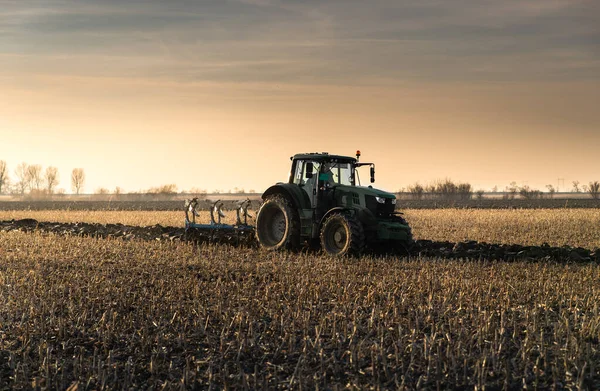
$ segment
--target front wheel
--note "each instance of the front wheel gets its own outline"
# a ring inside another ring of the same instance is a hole
[[[357,219],[352,216],[339,213],[335,213],[328,217],[323,224],[320,235],[321,248],[327,253],[331,255],[340,256],[350,255],[355,256],[359,255],[363,252],[365,244],[365,238],[363,226]]]

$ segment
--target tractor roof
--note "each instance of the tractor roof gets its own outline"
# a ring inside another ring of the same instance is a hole
[[[331,155],[326,152],[320,153],[315,152],[313,153],[304,153],[296,154],[290,158],[294,160],[299,159],[309,160],[324,161],[338,160],[351,162],[355,162],[357,158],[347,156],[335,155]]]

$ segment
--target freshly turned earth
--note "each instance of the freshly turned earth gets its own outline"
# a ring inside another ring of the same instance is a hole
[[[190,241],[200,243],[210,242],[249,246],[256,246],[253,233],[202,232],[186,233],[185,228],[156,225],[147,227],[131,226],[119,224],[70,223],[40,222],[34,219],[0,221],[0,231],[44,232],[62,235],[83,236],[129,240],[133,239],[155,241]],[[566,246],[558,247],[552,247],[546,244],[539,246],[529,246],[513,244],[492,244],[473,241],[455,242],[423,240],[417,240],[408,251],[401,251],[400,255],[454,259],[474,259],[510,261],[519,260],[533,260],[580,262],[600,262],[600,249],[593,250]]]
[[[399,198],[397,205],[398,210],[409,209],[445,209],[449,208],[468,209],[527,209],[600,208],[600,201],[589,198],[573,199],[538,199],[534,200],[518,199],[509,200],[499,199],[488,199],[452,200],[430,199],[413,200]],[[149,211],[163,211],[184,210],[184,200],[113,200],[109,201],[91,200],[79,200],[75,201],[59,200],[24,200],[22,201],[0,201],[0,210],[107,210],[136,211],[140,210]],[[198,210],[209,210],[212,204],[218,198],[215,194],[210,200],[201,199],[198,206]],[[237,200],[223,200],[224,209],[235,209],[238,202],[246,198],[241,198]],[[255,195],[250,198],[252,202],[251,209],[256,211],[260,204],[260,195]]]

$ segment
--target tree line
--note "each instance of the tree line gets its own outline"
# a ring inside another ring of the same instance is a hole
[[[13,194],[22,196],[26,194],[41,195],[63,194],[65,189],[57,189],[61,179],[57,167],[49,166],[44,169],[41,165],[22,162],[16,166],[13,172],[13,177],[11,178],[8,167],[5,161],[0,160],[0,194]],[[74,193],[79,194],[83,189],[85,182],[85,171],[81,168],[74,168],[71,173],[71,186]]]
[[[465,200],[472,199],[474,195],[479,199],[483,198],[485,191],[481,190],[474,191],[472,185],[468,183],[456,183],[449,179],[438,180],[426,185],[422,185],[418,182],[407,187],[407,189],[401,189],[399,193],[407,193],[416,199],[432,198],[435,199],[456,199]],[[518,186],[516,182],[512,182],[502,191],[504,199],[514,199],[518,196],[524,199],[536,199],[543,198],[545,195],[551,198],[556,194],[556,188],[550,184],[546,186],[547,192],[543,192],[537,189],[532,188],[527,185]],[[587,193],[594,199],[600,199],[600,182],[596,181],[592,181],[585,185],[581,185],[579,181],[573,181],[572,193]],[[494,187],[491,192],[498,193],[497,187]]]
[[[518,186],[516,182],[511,182],[509,186],[506,187],[502,198],[509,199],[515,199],[517,195],[524,199],[539,199],[544,197],[545,194],[552,199],[557,191],[555,187],[550,184],[546,185],[547,192],[543,192],[538,189],[532,188],[527,185]],[[587,193],[594,199],[600,199],[600,182],[596,181],[591,181],[586,185],[581,185],[579,181],[572,181],[573,186],[571,192],[574,193]]]
[[[58,187],[60,183],[60,177],[58,169],[52,166],[44,168],[40,165],[34,164],[21,163],[15,167],[12,173],[9,170],[7,163],[0,159],[0,194],[8,194],[20,196],[31,195],[31,196],[40,197],[57,194],[65,194],[65,190]],[[118,186],[112,191],[103,187],[97,188],[92,192],[96,195],[109,195],[120,196],[125,194],[132,195],[147,195],[163,197],[169,197],[178,194],[178,187],[174,184],[167,184],[149,188],[145,190],[125,192],[122,188]],[[82,193],[86,180],[85,172],[83,168],[74,168],[71,173],[70,179],[72,192],[78,195]],[[182,191],[182,193],[196,194],[202,197],[208,193],[205,189],[193,188],[188,191]],[[214,193],[245,193],[244,189],[235,187],[234,189],[229,191],[215,190]],[[248,192],[254,193],[254,189]]]

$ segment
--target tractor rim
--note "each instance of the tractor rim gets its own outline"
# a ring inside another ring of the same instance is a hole
[[[343,224],[336,222],[329,227],[326,233],[326,243],[328,252],[336,254],[342,252],[346,246],[348,239],[346,228]]]
[[[272,207],[265,211],[264,218],[261,225],[265,234],[263,238],[264,243],[268,246],[275,246],[283,240],[285,234],[286,226],[286,221],[285,216],[282,210],[276,207]]]

